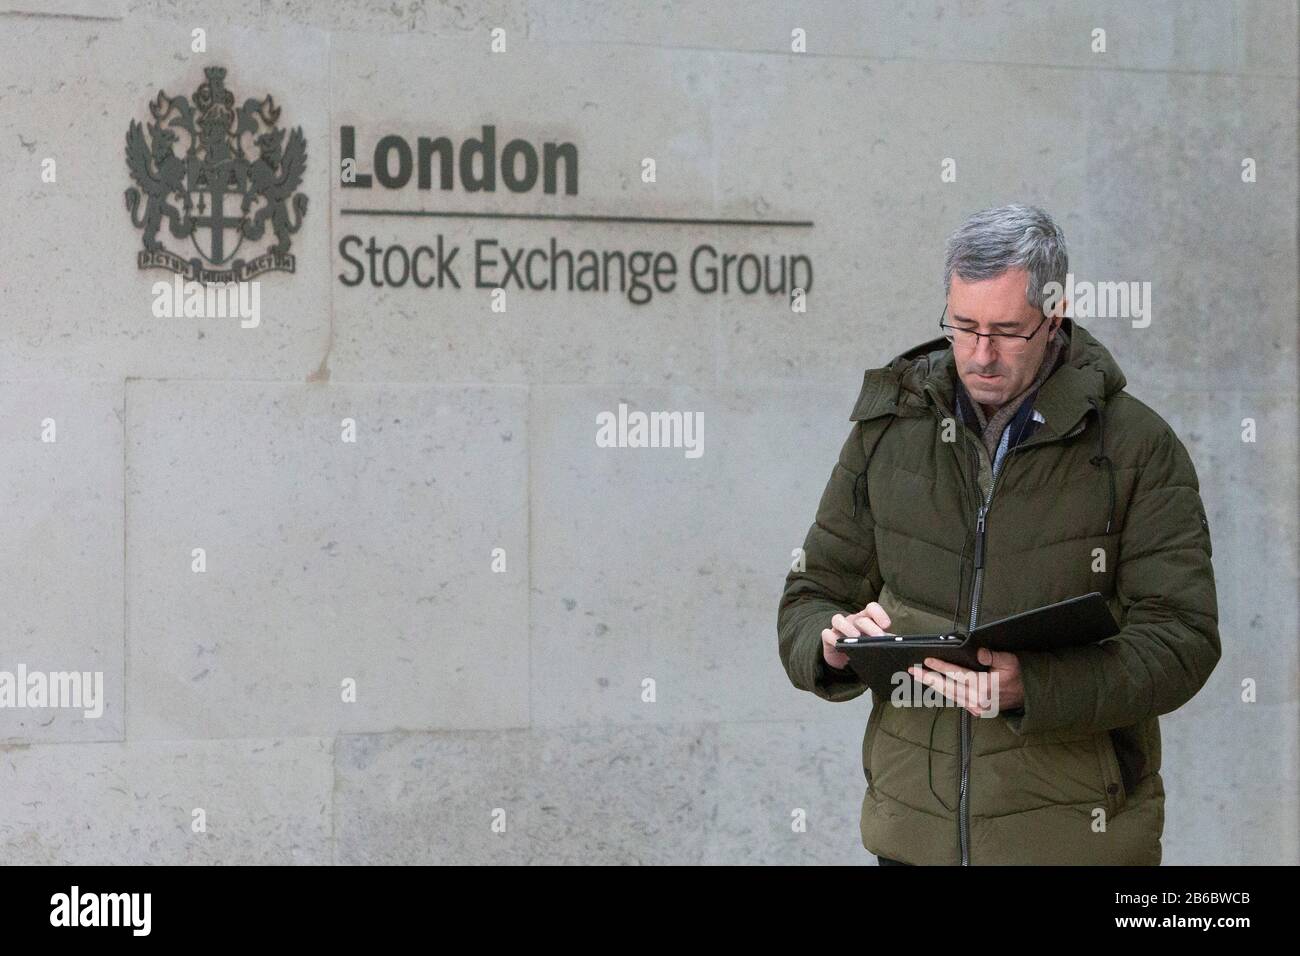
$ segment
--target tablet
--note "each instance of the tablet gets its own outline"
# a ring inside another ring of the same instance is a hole
[[[885,694],[896,684],[895,676],[931,657],[978,671],[988,671],[988,666],[978,663],[977,652],[980,647],[1009,652],[1059,649],[1099,642],[1118,633],[1119,629],[1103,596],[1098,591],[1000,619],[978,627],[968,635],[960,630],[944,634],[865,636],[854,638],[841,637],[836,641],[835,648],[848,655],[851,669],[869,686]]]

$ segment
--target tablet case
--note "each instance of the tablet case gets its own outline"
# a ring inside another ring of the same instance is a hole
[[[898,686],[893,676],[932,657],[978,671],[987,671],[988,667],[979,663],[976,656],[979,647],[1008,652],[1054,650],[1099,642],[1118,633],[1120,629],[1100,592],[1086,594],[978,626],[973,632],[956,631],[940,635],[890,635],[882,637],[839,638],[835,648],[848,654],[852,670],[877,693],[887,696]]]

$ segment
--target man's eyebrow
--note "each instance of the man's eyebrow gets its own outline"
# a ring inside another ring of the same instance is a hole
[[[1007,320],[991,323],[992,328],[1019,328],[1023,323],[1019,320]],[[974,320],[954,313],[953,318],[959,321],[973,325],[977,324]]]

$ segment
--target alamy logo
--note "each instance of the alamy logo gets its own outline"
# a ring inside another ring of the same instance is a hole
[[[701,458],[703,452],[703,412],[657,411],[652,412],[630,411],[626,403],[620,403],[617,412],[603,411],[596,414],[596,446],[602,448],[682,448],[687,459]]]
[[[51,898],[50,925],[56,927],[131,927],[134,936],[148,936],[151,931],[151,893],[82,893],[77,885],[73,885],[68,893],[56,893]]]
[[[1133,328],[1147,328],[1151,323],[1152,294],[1150,281],[1110,281],[1096,282],[1085,280],[1076,280],[1073,273],[1067,273],[1065,284],[1053,281],[1045,283],[1043,310],[1045,315],[1053,312],[1063,299],[1070,304],[1070,315],[1077,319],[1106,318],[1129,318]]]
[[[162,268],[200,283],[242,282],[268,271],[295,272],[295,260],[290,251],[290,236],[300,229],[307,207],[307,196],[298,191],[305,171],[306,143],[300,126],[287,133],[276,125],[281,112],[269,95],[260,100],[250,98],[236,109],[234,94],[225,87],[226,69],[211,66],[193,96],[168,97],[161,89],[149,108],[153,118],[146,128],[132,119],[126,137],[127,166],[137,186],[126,190],[125,199],[134,227],[143,229],[144,248],[137,255],[139,269]],[[171,237],[182,244],[173,249],[164,244],[163,225]]]
[[[48,708],[81,709],[85,718],[96,719],[102,716],[104,703],[103,686],[103,672],[54,672],[28,671],[25,664],[18,664],[16,671],[0,671],[0,709],[44,709]]]

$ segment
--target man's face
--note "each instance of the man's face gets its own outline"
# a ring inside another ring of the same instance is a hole
[[[976,339],[974,345],[964,347],[959,340],[952,344],[958,375],[973,400],[988,409],[996,409],[1026,389],[1033,380],[1042,362],[1048,343],[1060,320],[1055,317],[1042,325],[1030,341]],[[946,324],[983,333],[1002,332],[1030,335],[1042,319],[1043,315],[1025,300],[1028,277],[1026,269],[1016,267],[995,278],[968,282],[955,275],[951,278]],[[1017,353],[1015,346],[1024,346]]]

